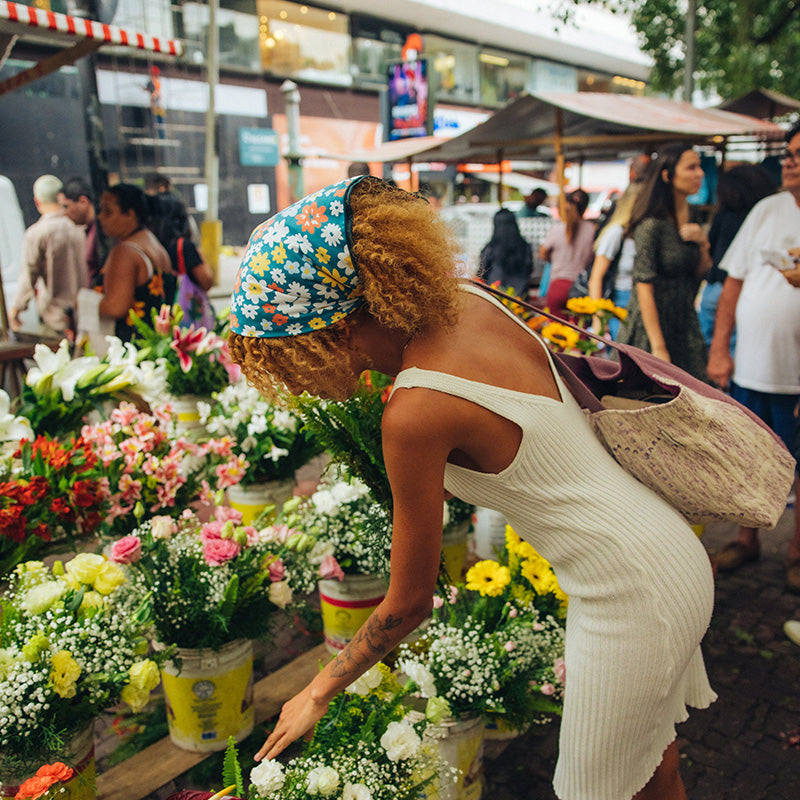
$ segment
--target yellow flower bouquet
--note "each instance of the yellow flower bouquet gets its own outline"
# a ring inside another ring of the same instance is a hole
[[[433,619],[419,640],[398,649],[398,668],[419,687],[420,694],[428,699],[428,713],[438,716],[482,716],[488,721],[501,721],[515,727],[522,727],[546,714],[560,713],[564,679],[564,612],[567,601],[549,565],[530,545],[522,541],[509,527],[506,534],[506,547],[498,560],[482,560],[467,570],[465,582],[451,586],[440,596],[434,597]]]
[[[61,756],[61,750],[74,735],[84,730],[101,710],[125,700],[135,712],[142,709],[159,681],[158,663],[148,658],[148,644],[144,636],[146,616],[142,608],[125,599],[123,589],[126,579],[122,569],[99,554],[81,553],[66,563],[56,562],[51,569],[36,560],[20,564],[11,576],[9,587],[0,602],[0,775],[31,775],[39,765]],[[160,654],[159,661],[169,654]]]

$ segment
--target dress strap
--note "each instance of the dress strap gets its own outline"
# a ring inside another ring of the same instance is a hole
[[[120,243],[133,249],[142,257],[147,269],[147,277],[148,281],[152,278],[155,270],[152,261],[145,251],[141,247],[134,243],[125,241]]]

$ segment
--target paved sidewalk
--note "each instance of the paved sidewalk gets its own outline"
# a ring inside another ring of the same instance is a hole
[[[692,710],[689,720],[678,727],[682,775],[690,800],[798,800],[800,796],[800,648],[786,638],[781,627],[788,618],[800,619],[800,597],[784,591],[783,557],[794,526],[793,510],[787,510],[774,531],[762,533],[762,560],[717,578],[714,616],[703,645],[710,682],[720,697],[708,710]],[[486,761],[487,800],[555,800],[550,782],[556,757],[556,729],[515,740],[499,757]],[[702,540],[709,552],[716,550],[733,537],[735,525],[717,524],[707,526]]]

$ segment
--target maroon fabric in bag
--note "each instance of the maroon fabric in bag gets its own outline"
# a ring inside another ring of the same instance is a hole
[[[785,508],[787,496],[794,480],[795,462],[778,436],[761,419],[725,393],[697,379],[672,364],[638,348],[610,342],[513,297],[513,301],[564,324],[616,351],[618,360],[593,356],[551,353],[558,373],[584,412],[593,431],[617,463],[695,523],[726,520],[753,527],[774,527]],[[510,297],[489,287],[481,286],[506,301]]]

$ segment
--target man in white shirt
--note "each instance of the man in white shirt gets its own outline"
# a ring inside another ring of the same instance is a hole
[[[793,264],[788,251],[800,245],[800,127],[798,123],[786,135],[787,146],[782,159],[783,191],[759,201],[748,215],[720,264],[728,273],[720,298],[708,364],[708,377],[723,388],[730,384],[732,396],[766,421],[796,456],[797,421],[795,413],[800,397],[800,292],[788,282],[779,268],[789,269]],[[737,539],[711,558],[719,572],[731,571],[746,563],[757,560],[760,552],[758,529],[741,527]],[[800,593],[800,500],[796,479],[795,532],[786,557],[786,580],[788,590]],[[734,326],[736,330],[735,354],[731,357],[730,344]]]

